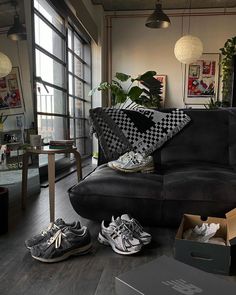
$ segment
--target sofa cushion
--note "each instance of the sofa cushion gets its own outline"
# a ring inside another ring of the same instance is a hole
[[[155,224],[161,217],[161,201],[163,200],[162,191],[163,179],[162,175],[156,174],[130,173],[125,173],[113,170],[105,164],[99,167],[91,174],[70,190],[69,194],[71,202],[75,210],[82,216],[96,220],[100,220],[105,218],[110,219],[112,215],[116,216],[125,213],[130,213],[132,216],[145,223],[151,223],[155,218]],[[150,210],[156,213],[149,215]]]

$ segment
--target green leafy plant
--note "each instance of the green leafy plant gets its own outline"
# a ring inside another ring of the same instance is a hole
[[[221,101],[217,100],[215,101],[213,97],[211,97],[208,104],[206,105],[204,105],[206,109],[213,110],[211,109],[216,109],[222,107],[229,107],[229,101],[223,100]]]
[[[161,104],[161,95],[162,84],[159,80],[155,79],[156,71],[148,71],[143,74],[133,79],[131,76],[124,73],[117,72],[114,79],[110,82],[102,82],[96,87],[89,92],[90,97],[92,95],[97,91],[105,91],[110,90],[111,96],[112,105],[121,104],[125,103],[129,99],[131,100],[131,104],[137,104],[142,105],[146,107],[151,107],[160,108]],[[127,87],[127,81],[129,84],[128,88],[123,87],[126,85]],[[142,85],[145,87],[140,87]]]
[[[236,36],[231,38],[226,41],[223,48],[220,48],[221,53],[223,56],[223,58],[221,62],[222,70],[222,81],[223,85],[222,90],[222,95],[223,101],[229,101],[231,97],[232,91],[232,87],[233,67],[233,57],[236,53]]]

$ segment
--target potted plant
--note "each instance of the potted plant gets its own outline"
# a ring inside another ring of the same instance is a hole
[[[230,102],[230,101],[232,93],[232,87],[233,67],[233,56],[236,55],[236,36],[231,38],[226,41],[223,48],[220,48],[221,53],[223,56],[221,63],[222,69],[222,81],[223,85],[222,90],[222,101],[227,102],[229,106]]]
[[[90,96],[94,94],[97,91],[105,91],[110,90],[111,95],[111,99],[112,105],[123,104],[129,100],[132,102],[128,105],[136,104],[144,106],[150,108],[161,108],[161,95],[162,83],[155,78],[156,72],[154,71],[148,71],[143,74],[133,79],[131,76],[124,73],[117,72],[114,79],[110,82],[102,82],[96,87],[92,89],[89,93]],[[127,81],[130,85],[125,89],[125,84],[127,87]]]

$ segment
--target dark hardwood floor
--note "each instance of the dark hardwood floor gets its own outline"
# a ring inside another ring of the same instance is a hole
[[[24,240],[37,233],[47,226],[49,222],[48,197],[48,188],[43,188],[39,196],[31,196],[28,200],[28,205],[26,210],[22,211],[20,207],[20,199],[17,206],[10,209],[9,216],[9,230],[8,234],[0,236],[0,294],[3,295],[54,295],[111,295],[115,294],[114,282],[116,276],[154,259],[161,255],[173,256],[173,247],[175,230],[164,228],[150,228],[146,229],[153,235],[153,242],[137,255],[128,257],[116,254],[110,248],[99,244],[96,238],[99,231],[99,224],[82,218],[76,214],[71,205],[66,190],[76,183],[76,173],[74,173],[56,183],[56,218],[61,217],[66,221],[80,220],[82,224],[88,226],[93,239],[93,251],[89,254],[82,256],[76,256],[62,262],[50,264],[42,263],[33,259],[24,245]],[[84,174],[88,173],[92,166],[84,167]],[[235,277],[226,277],[226,279],[233,280]]]

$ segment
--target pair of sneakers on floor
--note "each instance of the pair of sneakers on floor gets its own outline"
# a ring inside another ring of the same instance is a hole
[[[25,245],[30,251],[33,258],[40,261],[49,263],[62,261],[73,255],[80,255],[88,253],[92,247],[90,234],[86,226],[81,227],[80,222],[66,223],[63,219],[59,218],[54,223],[50,223],[47,229],[40,232],[40,233],[25,241]]]
[[[108,162],[108,166],[113,169],[118,170],[124,172],[128,172],[132,173],[137,172],[149,173],[154,172],[154,166],[153,157],[151,156],[146,156],[146,157],[139,153],[136,153],[132,151],[130,151],[121,156],[116,160]]]
[[[120,217],[115,218],[117,219],[112,218],[111,222],[107,224],[104,220],[101,225],[101,229],[98,236],[98,241],[102,244],[106,245],[111,246],[114,251],[119,254],[128,255],[134,254],[138,252],[142,249],[143,245],[148,245],[151,241],[151,235],[144,231],[142,227],[138,221],[127,214],[124,214]]]

